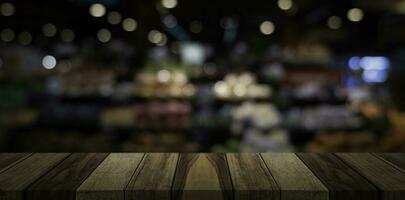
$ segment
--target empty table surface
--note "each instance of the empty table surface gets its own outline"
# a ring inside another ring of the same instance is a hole
[[[324,154],[288,153],[244,153],[240,154],[230,153],[226,154],[204,153],[186,154],[178,153],[4,153],[0,155],[0,200],[56,200],[73,199],[87,200],[178,199],[207,199],[212,200],[223,199],[314,200],[375,200],[379,199],[400,200],[405,199],[405,154],[357,153]]]

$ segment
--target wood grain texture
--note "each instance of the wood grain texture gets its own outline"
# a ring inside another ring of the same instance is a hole
[[[229,170],[227,163],[225,154],[180,154],[179,160],[176,171],[173,188],[173,199],[179,199],[188,200],[199,199],[203,200],[207,199],[214,200],[232,199],[232,185]]]
[[[163,199],[170,199],[172,185],[179,155],[176,153],[147,153],[144,157],[127,187],[125,193],[125,200],[154,199],[158,200]]]
[[[103,153],[76,153],[71,155],[57,166],[42,177],[30,186],[26,192],[26,196],[28,200],[75,200],[75,191],[83,182],[95,169],[106,157],[109,154]]]
[[[0,173],[8,169],[19,162],[27,158],[27,157],[31,155],[31,153],[3,153],[1,154],[0,155]]]
[[[404,172],[405,172],[405,154],[399,153],[388,153],[390,154],[384,153],[375,153],[375,155],[384,160],[394,165],[394,167],[397,167]]]
[[[23,194],[23,190],[27,188],[33,182],[46,173],[58,164],[70,154],[63,153],[61,154],[52,153],[48,153],[44,154],[35,154],[16,164],[9,169],[0,174],[0,200],[22,200],[24,195]]]
[[[258,200],[262,199],[271,200],[276,200],[280,199],[280,193],[279,188],[276,183],[259,154],[227,154],[227,159],[230,171],[234,191],[234,195],[235,199],[253,199]]]
[[[333,154],[297,154],[302,160],[313,172],[327,187],[330,193],[330,200],[345,200],[349,199],[370,200],[378,200],[378,194],[377,189],[364,178],[347,165]]]
[[[361,174],[365,177],[380,189],[382,193],[382,199],[387,200],[396,200],[405,199],[405,174],[400,171],[389,164],[380,159],[375,156],[370,154],[351,153],[349,154],[336,154],[349,165],[354,168],[357,172]]]
[[[262,158],[270,171],[281,190],[281,200],[328,200],[329,196],[327,188],[321,182],[307,167],[295,154],[287,153],[265,153],[261,154]]]
[[[124,200],[125,195],[124,191],[130,180],[132,176],[135,172],[144,155],[145,154],[139,153],[112,153],[107,157],[85,181],[78,189],[76,193],[76,200]]]

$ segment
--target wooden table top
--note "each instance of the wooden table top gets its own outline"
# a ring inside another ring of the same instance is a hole
[[[405,199],[405,154],[363,154],[359,153],[349,154],[295,154],[291,153],[233,154],[222,154],[134,153],[27,153],[17,154],[5,153],[0,155],[0,200],[20,200],[24,199],[49,200],[77,199],[84,200],[181,199],[202,199],[214,200],[219,199],[314,200],[340,199],[345,200],[370,200],[383,199],[392,200],[396,199],[401,200]]]

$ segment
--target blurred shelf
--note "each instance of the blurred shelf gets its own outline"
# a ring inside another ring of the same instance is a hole
[[[301,98],[289,97],[291,98],[287,98],[287,104],[290,106],[306,107],[310,106],[327,105],[344,105],[348,103],[347,99],[331,98],[326,99],[314,98]]]

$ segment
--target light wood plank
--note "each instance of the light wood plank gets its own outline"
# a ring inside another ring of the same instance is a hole
[[[259,154],[227,154],[227,158],[234,190],[234,199],[255,199],[259,200],[263,199],[270,200],[276,200],[280,199],[280,192],[278,187],[275,181],[261,158]]]
[[[31,153],[4,153],[0,154],[0,173],[1,173],[6,170],[25,159],[31,155]]]
[[[173,199],[182,199],[186,200],[199,199],[204,200],[208,199],[213,200],[232,199],[232,185],[225,154],[204,154],[180,154],[180,156],[176,172],[173,189]]]
[[[263,153],[261,155],[263,159],[281,190],[281,200],[328,200],[329,196],[327,188],[321,182],[307,167],[295,154],[287,153]]]
[[[349,199],[370,200],[378,200],[378,194],[377,189],[364,178],[341,160],[332,154],[301,154],[297,154],[302,160],[313,172],[327,187],[329,189],[330,195],[330,200],[345,200]]]
[[[76,199],[79,200],[124,200],[125,195],[124,191],[130,180],[136,170],[144,155],[143,153],[112,153],[97,168],[85,181],[77,190]]]
[[[47,153],[43,154],[34,154],[26,159],[18,163],[9,169],[0,174],[0,200],[23,200],[23,190],[27,188],[31,184],[40,177],[46,173],[58,164],[70,154],[64,153],[60,154],[54,153]]]
[[[103,153],[75,153],[71,155],[57,166],[42,177],[29,187],[26,194],[28,200],[75,200],[75,191],[83,182],[96,168],[106,157],[109,154]]]
[[[385,200],[401,200],[405,199],[405,174],[400,171],[389,164],[385,162],[373,155],[370,154],[353,153],[349,154],[336,154],[344,161],[365,177],[380,189],[382,190],[382,198]]]
[[[172,185],[178,159],[178,154],[174,153],[147,153],[137,169],[133,177],[127,187],[125,193],[125,200],[154,199],[170,199]]]

